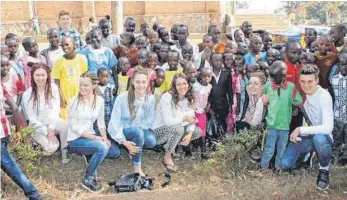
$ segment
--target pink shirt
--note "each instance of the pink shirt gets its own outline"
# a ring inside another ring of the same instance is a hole
[[[22,57],[19,58],[19,62],[24,66],[24,80],[25,88],[28,89],[31,85],[31,67],[28,66],[29,61],[30,62],[35,63],[44,63],[46,66],[47,64],[46,58],[39,53],[38,52],[37,57],[35,57],[29,56],[29,54],[28,52],[24,52]]]

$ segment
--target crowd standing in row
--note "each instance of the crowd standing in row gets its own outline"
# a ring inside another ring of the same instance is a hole
[[[201,159],[209,159],[206,143],[208,119],[215,117],[230,138],[240,130],[266,125],[268,134],[260,165],[261,171],[269,169],[271,158],[276,154],[274,167],[277,171],[296,168],[297,164],[317,154],[319,159],[319,171],[316,188],[323,190],[329,188],[329,167],[333,161],[347,161],[347,64],[346,26],[341,25],[333,26],[329,34],[319,37],[314,29],[305,29],[305,47],[294,41],[288,41],[285,47],[278,49],[272,48],[272,35],[264,30],[258,34],[252,33],[252,23],[247,21],[242,24],[241,29],[235,29],[222,41],[220,37],[220,28],[216,25],[210,25],[207,33],[197,45],[188,42],[189,28],[182,24],[174,24],[170,30],[156,22],[151,30],[148,23],[141,24],[141,35],[135,34],[136,20],[128,17],[124,25],[125,32],[118,36],[112,34],[109,20],[101,19],[97,27],[91,18],[90,29],[84,41],[77,30],[71,27],[71,14],[63,10],[59,14],[60,28],[47,30],[48,48],[40,51],[37,43],[33,37],[24,38],[22,42],[25,52],[18,51],[19,38],[11,33],[6,36],[5,44],[1,44],[1,139],[1,168],[17,182],[29,199],[42,199],[35,187],[23,174],[7,150],[10,122],[16,125],[17,131],[28,123],[36,128],[31,138],[47,152],[54,152],[60,147],[63,163],[69,162],[69,152],[84,156],[88,166],[81,186],[93,192],[100,191],[101,187],[97,180],[97,169],[105,158],[115,159],[120,156],[120,148],[125,148],[131,156],[134,171],[145,177],[141,164],[143,148],[162,147],[165,152],[162,162],[167,169],[174,172],[178,169],[172,157],[178,146],[183,146],[187,155],[191,154],[192,140],[200,147]],[[5,114],[13,116],[8,121]]]

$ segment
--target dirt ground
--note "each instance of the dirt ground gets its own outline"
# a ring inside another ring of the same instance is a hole
[[[72,155],[70,163],[64,164],[60,163],[60,155],[57,154],[45,159],[40,165],[47,166],[49,170],[41,174],[33,173],[28,174],[45,199],[51,200],[82,199],[88,199],[109,200],[113,199],[122,200],[140,199],[169,200],[191,199],[193,200],[208,199],[208,200],[223,199],[333,199],[340,200],[347,199],[347,167],[333,167],[331,174],[331,184],[330,189],[326,192],[317,191],[315,187],[317,171],[312,170],[294,174],[284,173],[280,175],[274,174],[266,174],[255,171],[249,171],[244,174],[238,174],[233,171],[233,166],[225,168],[224,174],[218,172],[205,174],[205,170],[201,168],[209,163],[204,163],[195,155],[196,159],[181,159],[176,161],[179,167],[179,173],[174,174],[172,182],[169,186],[162,188],[161,185],[164,180],[163,176],[157,176],[165,170],[160,161],[161,154],[151,151],[145,151],[143,159],[143,168],[146,173],[155,178],[155,189],[152,191],[144,190],[134,193],[123,193],[117,194],[108,186],[108,182],[113,181],[121,175],[131,172],[131,163],[129,158],[124,152],[120,158],[115,160],[105,159],[98,171],[98,176],[103,186],[103,191],[98,194],[87,193],[80,185],[83,176],[85,172],[86,166],[82,157],[76,155]],[[3,199],[14,200],[25,199],[21,191],[7,176],[2,173],[2,185]]]

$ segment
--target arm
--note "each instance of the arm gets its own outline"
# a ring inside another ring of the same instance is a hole
[[[57,86],[53,84],[52,85],[52,97],[51,101],[52,107],[51,111],[49,115],[50,120],[49,120],[50,122],[48,126],[48,128],[52,129],[53,130],[55,129],[56,121],[59,117],[60,111],[60,98]]]
[[[110,120],[108,127],[108,131],[112,139],[116,141],[117,143],[122,144],[126,139],[123,133],[123,127],[121,122],[122,108],[123,95],[121,95],[117,97],[115,102],[113,108]]]
[[[100,106],[99,110],[99,114],[97,119],[97,123],[100,134],[102,137],[106,137],[106,128],[104,116],[104,102],[102,98],[98,96],[96,96],[96,97],[99,102],[98,102],[99,104],[98,105]]]
[[[155,87],[153,79],[151,82],[150,80],[150,88],[153,95],[154,93]]]
[[[59,96],[61,99],[60,103],[60,107],[65,108],[67,104],[67,102],[61,90],[60,84],[60,80],[59,79],[55,79],[55,82],[58,88]]]
[[[320,125],[315,125],[308,127],[300,127],[300,133],[305,135],[310,134],[331,134],[331,133],[333,129],[334,125],[333,108],[332,101],[331,97],[326,95],[324,98],[320,97],[320,107],[322,110],[322,124]]]

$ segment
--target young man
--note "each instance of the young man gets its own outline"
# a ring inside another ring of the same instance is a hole
[[[85,43],[82,39],[81,34],[76,29],[72,27],[72,19],[69,12],[70,11],[62,10],[59,13],[59,22],[60,24],[59,33],[61,37],[59,38],[63,38],[64,36],[68,36],[74,39],[76,47],[75,49],[76,53],[80,51],[81,47],[82,47],[86,44]]]
[[[250,37],[252,34],[252,26],[251,22],[247,21],[246,21],[244,22],[243,22],[241,26],[241,30],[242,30],[245,36],[245,42],[248,47],[250,44]]]
[[[288,146],[282,158],[281,165],[281,169],[292,169],[296,167],[297,161],[302,159],[309,152],[314,151],[317,153],[319,160],[319,171],[316,186],[318,190],[325,190],[329,188],[329,166],[332,154],[332,150],[333,138],[332,133],[334,125],[333,108],[332,99],[328,91],[319,86],[319,70],[317,66],[313,64],[307,64],[302,66],[300,72],[299,81],[303,91],[306,95],[306,100],[303,106],[312,125],[306,125],[298,127],[291,133],[290,138],[291,143]],[[301,138],[301,141],[297,138]]]

